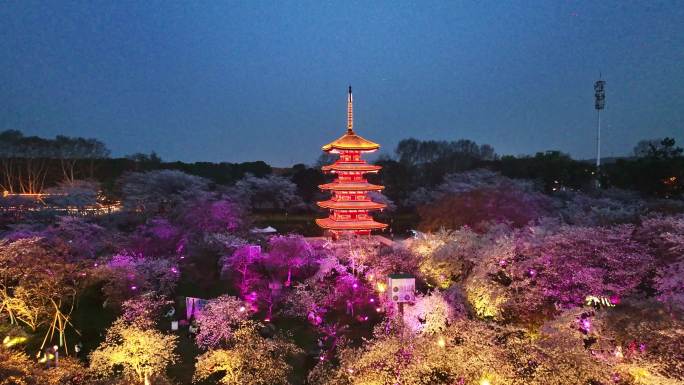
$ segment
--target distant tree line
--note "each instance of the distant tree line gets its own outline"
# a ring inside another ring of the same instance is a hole
[[[563,190],[586,191],[593,188],[596,178],[600,178],[603,188],[613,187],[637,191],[647,196],[678,197],[684,189],[684,158],[682,149],[671,138],[644,140],[636,145],[633,156],[606,161],[598,176],[592,161],[576,160],[559,151],[548,151],[526,156],[498,156],[492,146],[463,139],[450,141],[421,140],[410,138],[400,141],[392,155],[381,156],[375,163],[384,167],[378,175],[369,175],[370,181],[386,185],[385,194],[401,208],[413,210],[409,197],[419,189],[435,189],[450,174],[485,168],[510,178],[535,180],[549,194]],[[218,185],[232,185],[249,174],[259,178],[275,173],[292,181],[296,186],[296,191],[308,208],[324,197],[317,186],[331,179],[320,171],[320,166],[333,162],[335,157],[324,153],[314,165],[297,164],[290,168],[275,170],[263,161],[237,163],[185,162],[165,162],[155,153],[130,155],[124,158],[109,158],[110,150],[99,140],[61,136],[50,139],[24,135],[18,130],[0,131],[0,189],[13,193],[38,193],[48,188],[82,179],[91,179],[99,182],[108,193],[118,195],[116,180],[127,172],[141,172],[159,170],[176,170],[205,178]]]
[[[48,188],[66,184],[72,184],[79,180],[89,179],[101,182],[103,187],[111,193],[116,193],[115,181],[126,172],[135,171],[148,171],[165,169],[182,171],[186,173],[206,178],[218,184],[231,184],[249,174],[260,177],[271,173],[271,167],[263,161],[236,163],[223,163],[200,162],[193,163],[175,162],[164,162],[156,153],[146,154],[137,153],[123,158],[110,158],[110,152],[104,143],[96,139],[89,139],[78,137],[57,136],[53,139],[42,138],[35,136],[26,136],[18,130],[7,130],[0,133],[0,191],[6,191],[10,193],[42,193]]]
[[[644,195],[668,198],[679,196],[684,190],[684,159],[681,148],[677,146],[673,138],[640,141],[634,149],[634,155],[605,163],[598,176],[593,161],[577,160],[559,151],[540,152],[530,156],[498,156],[490,145],[480,145],[468,140],[448,141],[422,141],[414,139],[406,139],[399,142],[394,155],[381,157],[376,163],[384,167],[379,176],[386,187],[385,193],[393,200],[405,206],[411,193],[421,188],[431,189],[442,183],[446,175],[482,168],[490,169],[510,178],[534,180],[540,184],[545,192],[550,193],[566,190],[591,190],[597,177],[605,189],[611,187],[638,191]]]

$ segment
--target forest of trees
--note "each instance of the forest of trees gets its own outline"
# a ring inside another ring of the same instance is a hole
[[[316,210],[315,202],[324,196],[317,187],[329,178],[320,171],[321,165],[332,161],[328,154],[323,154],[315,165],[298,164],[288,168],[275,169],[262,161],[237,163],[185,162],[165,162],[155,154],[134,154],[121,158],[112,158],[105,144],[95,139],[75,138],[60,136],[50,139],[24,135],[20,131],[8,130],[0,133],[0,166],[2,170],[0,190],[10,193],[40,193],[71,188],[77,184],[82,191],[83,179],[96,184],[97,190],[114,201],[121,198],[121,178],[128,173],[158,170],[175,170],[204,178],[219,186],[232,186],[242,180],[244,188],[250,183],[263,191],[252,197],[255,209],[263,211],[279,211],[283,205],[270,203],[278,200],[275,194],[296,195],[302,203],[287,205],[289,212],[311,212]],[[399,211],[413,213],[425,201],[420,198],[423,191],[433,190],[442,184],[453,174],[479,169],[487,169],[509,178],[535,181],[543,192],[551,195],[571,191],[591,191],[595,189],[597,175],[593,162],[573,159],[568,155],[558,151],[549,151],[527,156],[499,156],[491,146],[463,139],[451,141],[420,140],[411,138],[400,141],[393,154],[380,156],[375,163],[384,166],[379,175],[369,175],[370,180],[387,186],[384,193]],[[603,165],[599,177],[603,189],[617,188],[636,191],[645,197],[668,198],[680,196],[684,187],[684,159],[681,148],[670,138],[640,141],[635,147],[631,156],[615,159]],[[291,198],[284,197],[280,200],[292,202]],[[287,187],[288,183],[294,183],[294,189]],[[252,179],[243,179],[249,175]]]

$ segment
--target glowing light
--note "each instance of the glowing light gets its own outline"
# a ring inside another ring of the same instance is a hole
[[[366,194],[370,191],[380,191],[384,187],[367,183],[364,173],[377,173],[382,167],[368,164],[361,157],[361,153],[372,152],[379,148],[378,144],[369,141],[357,135],[353,130],[351,88],[348,103],[348,119],[347,132],[342,137],[322,147],[323,152],[339,154],[338,160],[330,165],[323,166],[322,171],[337,176],[333,182],[318,186],[322,190],[331,190],[333,199],[318,202],[319,207],[331,209],[328,218],[316,219],[317,225],[332,232],[334,237],[345,232],[352,232],[358,235],[369,235],[372,229],[384,229],[388,225],[374,221],[369,212],[383,209],[385,205],[371,200]]]
[[[615,296],[611,297],[610,299],[605,297],[601,297],[590,295],[585,298],[585,304],[588,306],[599,306],[614,307],[616,303],[619,303],[620,301],[619,297]]]
[[[132,291],[133,290],[137,290],[137,286],[134,285],[130,287]]]
[[[27,337],[10,337],[8,334],[3,340],[3,346],[7,348],[11,347],[18,344],[24,343],[27,339]]]
[[[485,377],[482,377],[479,382],[479,385],[490,385],[492,384],[489,378]]]
[[[378,282],[377,287],[378,292],[383,293],[386,291],[386,285],[383,283],[379,283]]]
[[[243,312],[247,309],[243,306],[241,306],[239,309],[240,312]]]
[[[375,302],[374,298],[372,298],[368,301],[370,301],[370,303],[374,303]]]
[[[380,313],[382,310],[380,307],[376,307],[376,312]]]
[[[446,339],[445,341],[444,337],[440,336],[438,339],[437,343],[440,348],[444,348],[446,345]]]
[[[591,328],[591,321],[589,318],[585,318],[581,320],[580,319],[581,330],[582,328],[585,332],[589,332]]]
[[[266,322],[270,322],[271,321],[270,318],[268,318],[268,317],[263,320]]]

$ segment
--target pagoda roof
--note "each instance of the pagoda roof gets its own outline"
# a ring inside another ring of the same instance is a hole
[[[337,162],[330,165],[326,165],[322,167],[322,171],[358,171],[373,172],[378,171],[383,167],[379,166],[373,165],[363,162],[364,163],[339,162]]]
[[[380,145],[364,138],[356,134],[352,129],[348,129],[346,133],[338,139],[323,146],[322,145],[322,150],[326,152],[335,152],[341,150],[355,150],[365,152],[371,152],[380,148]]]
[[[365,182],[360,183],[352,182],[334,182],[330,183],[324,184],[317,186],[322,190],[345,191],[376,191],[383,190],[384,186],[372,184]]]
[[[329,218],[319,218],[321,219],[316,219],[316,223],[321,227],[325,229],[334,230],[363,230],[384,229],[389,225],[383,223],[377,222],[373,220],[365,220],[343,221],[336,221]]]
[[[381,203],[368,200],[369,201],[343,201],[327,200],[323,201],[317,202],[318,206],[324,208],[342,210],[366,210],[376,210],[385,208],[386,204]]]

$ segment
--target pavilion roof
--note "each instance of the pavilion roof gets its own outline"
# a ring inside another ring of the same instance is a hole
[[[368,140],[356,134],[352,129],[348,129],[344,135],[334,141],[322,146],[322,150],[326,152],[333,152],[343,150],[353,150],[365,152],[371,152],[380,148],[380,145],[374,142]]]
[[[384,229],[389,225],[371,220],[364,220],[342,221],[336,221],[329,218],[321,218],[316,220],[316,222],[320,227],[331,230],[363,230]]]

